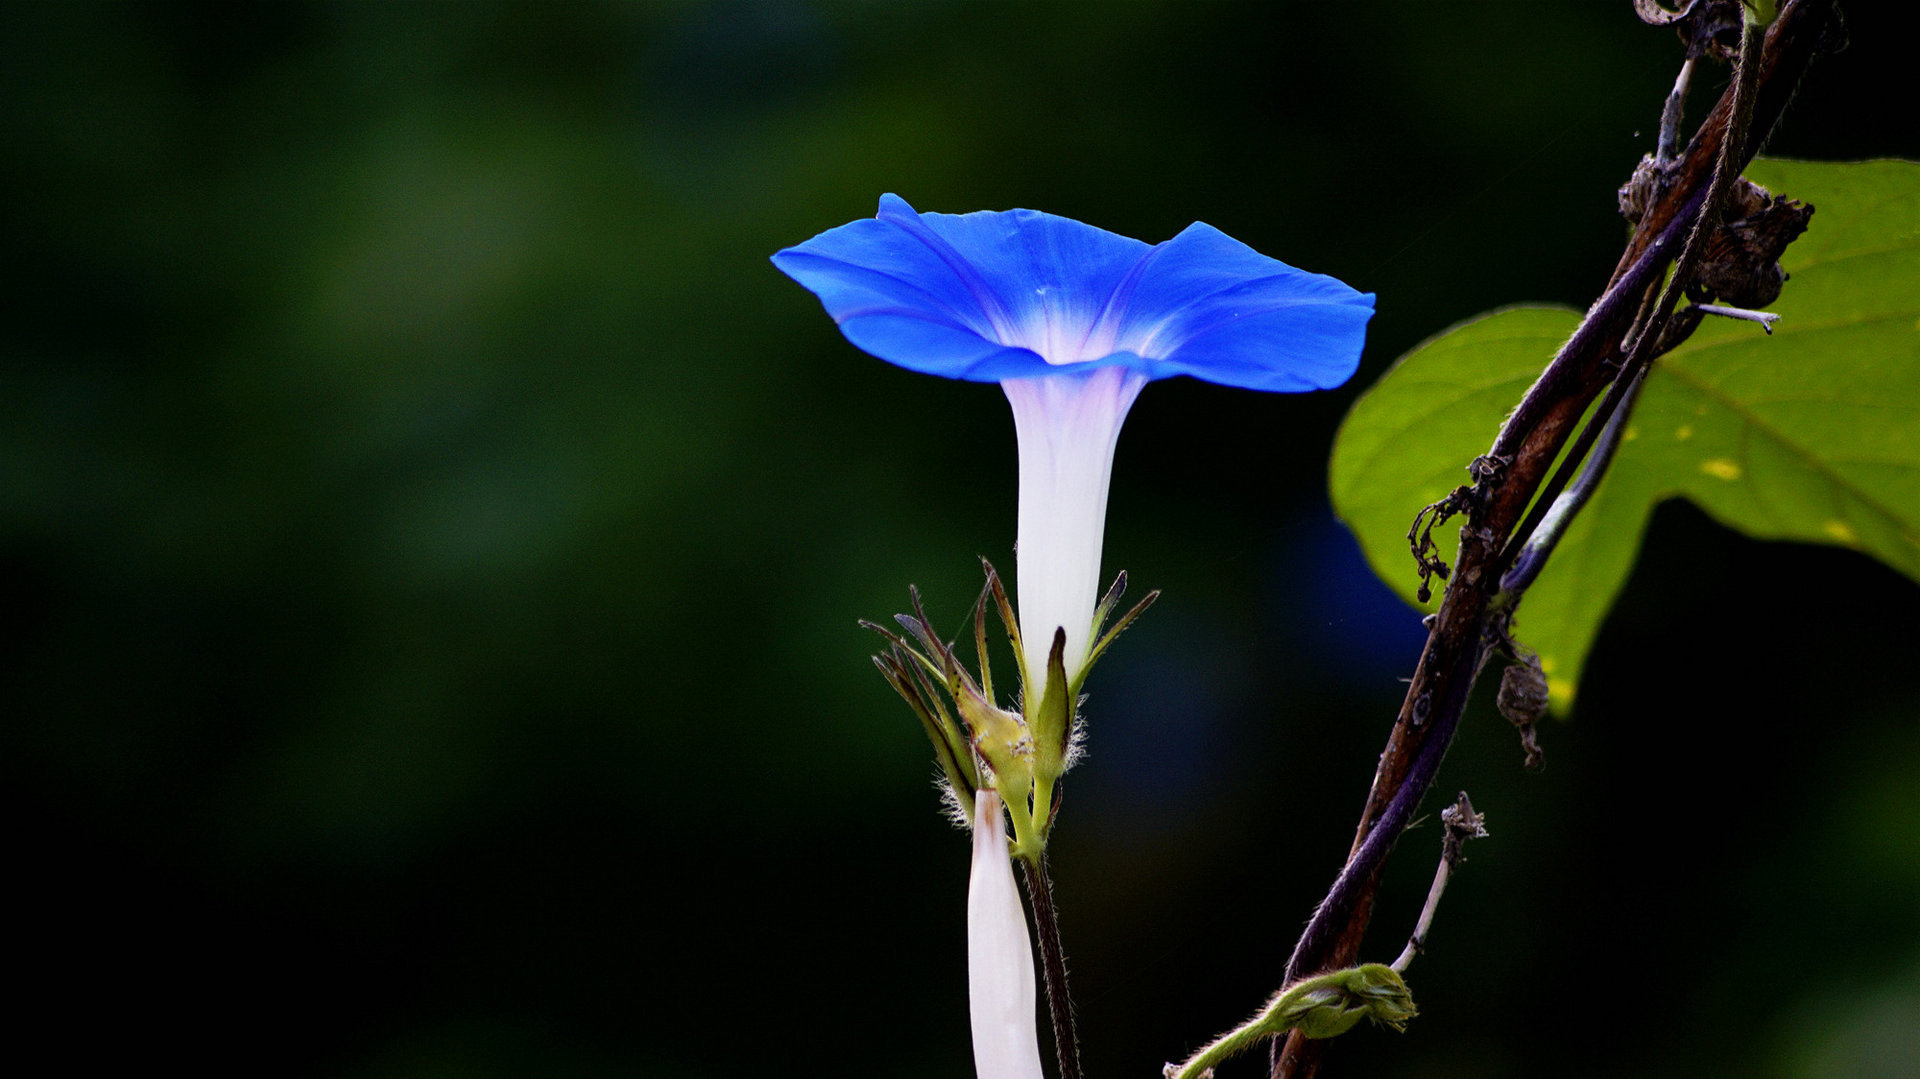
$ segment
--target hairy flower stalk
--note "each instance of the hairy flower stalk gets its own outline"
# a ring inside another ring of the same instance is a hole
[[[1114,452],[1125,417],[1146,382],[1178,375],[1276,393],[1336,387],[1356,368],[1373,299],[1336,280],[1282,264],[1201,223],[1156,246],[1034,210],[922,215],[897,196],[885,195],[876,216],[832,229],[772,257],[777,267],[814,293],[853,345],[895,365],[948,378],[1000,382],[1013,409],[1018,444],[1017,615],[992,569],[975,618],[977,680],[919,608],[895,619],[906,635],[869,623],[891,643],[874,661],[930,733],[951,798],[974,827],[974,863],[969,905],[970,996],[979,1079],[1038,1079],[1032,955],[1008,854],[1022,858],[1041,897],[1055,783],[1070,765],[1081,688],[1086,672],[1146,603],[1112,621],[1126,575],[1098,602],[1105,511]],[[1062,959],[1049,903],[1036,903],[1063,1079],[1079,1076]],[[988,666],[985,623],[989,597],[1014,644],[1021,680],[1018,712],[999,707]]]

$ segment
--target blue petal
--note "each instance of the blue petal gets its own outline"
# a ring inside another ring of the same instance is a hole
[[[954,274],[923,263],[916,268],[927,275],[919,281],[912,279],[913,266],[889,271],[865,266],[825,251],[836,250],[881,261],[896,237],[878,221],[857,221],[773,256],[777,267],[816,294],[851,342],[870,354],[913,370],[959,378],[997,379],[1005,376],[990,372],[1009,365],[1021,370],[1047,366],[1037,355],[998,344],[982,308],[968,296]],[[897,253],[896,267],[924,246],[913,245]]]
[[[1342,384],[1356,369],[1374,299],[1331,277],[1303,271],[1263,255],[1206,224],[1195,224],[1154,250],[1114,300],[1121,322],[1119,342],[1148,357],[1155,377],[1184,374],[1227,385],[1284,393],[1326,388]]]
[[[1172,240],[1154,247],[1076,221],[1030,210],[920,215],[891,193],[881,198],[878,216],[832,229],[773,256],[776,266],[815,293],[852,343],[880,359],[922,372],[986,382],[1122,364],[1157,378],[1183,374],[1233,386],[1287,392],[1330,387],[1344,382],[1356,368],[1374,299],[1330,277],[1302,271],[1258,253],[1205,224],[1193,225]]]
[[[919,371],[982,381],[1037,375],[1055,369],[1029,347],[1049,340],[1084,341],[1118,285],[1150,250],[1148,245],[1068,219],[1028,210],[953,215],[916,213],[904,200],[889,194],[881,199],[878,217],[835,228],[774,256],[776,266],[814,293],[854,344],[879,358]]]
[[[999,300],[1007,320],[1003,340],[1037,344],[1049,326],[1075,346],[1089,335],[1118,287],[1153,249],[1147,244],[1066,218],[1025,209],[955,215],[932,213],[917,215],[898,198],[882,201],[881,217],[906,229],[919,224],[974,269],[983,287]],[[1065,357],[1050,356],[1057,363]]]

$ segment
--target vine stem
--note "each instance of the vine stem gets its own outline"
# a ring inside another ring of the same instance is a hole
[[[1589,448],[1577,445],[1568,462],[1581,460],[1580,471],[1570,487],[1552,499],[1551,504],[1527,537],[1500,580],[1501,597],[1496,601],[1511,609],[1537,577],[1572,521],[1591,499],[1621,442],[1628,418],[1645,377],[1644,368],[1629,377],[1623,374],[1617,401],[1610,391],[1611,408],[1603,402],[1602,411],[1612,415],[1592,417],[1582,439],[1604,422],[1598,440]],[[1545,494],[1539,501],[1547,502]]]
[[[1537,500],[1526,522],[1516,530],[1500,560],[1502,606],[1510,608],[1537,575],[1569,522],[1583,508],[1610,463],[1629,411],[1651,361],[1679,342],[1669,331],[1680,296],[1693,279],[1732,185],[1743,169],[1765,38],[1765,25],[1749,19],[1743,22],[1740,50],[1736,61],[1725,135],[1720,142],[1704,201],[1682,248],[1653,305],[1627,336],[1627,355],[1603,402],[1581,433],[1574,448]],[[1572,491],[1562,497],[1571,469],[1582,469]],[[1685,65],[1674,94],[1682,96],[1689,71]],[[1755,311],[1754,316],[1771,332],[1770,322]],[[1670,97],[1668,112],[1677,116],[1677,107]],[[1590,458],[1597,433],[1601,446]],[[1664,115],[1662,142],[1667,140]],[[1714,313],[1733,310],[1715,306]]]
[[[1610,383],[1623,396],[1643,365],[1673,342],[1668,328],[1678,291],[1690,278],[1693,265],[1677,265],[1665,288],[1659,288],[1661,273],[1688,247],[1698,259],[1699,241],[1726,191],[1784,108],[1802,73],[1822,48],[1834,14],[1834,0],[1786,0],[1766,35],[1746,31],[1737,76],[1672,169],[1670,186],[1646,209],[1605,291],[1509,417],[1487,456],[1498,469],[1478,482],[1461,537],[1459,557],[1375,776],[1349,858],[1296,944],[1283,983],[1353,963],[1371,915],[1383,861],[1432,783],[1492,643],[1503,639],[1509,604],[1492,604],[1507,562],[1539,524],[1516,527],[1587,409]],[[1311,1079],[1327,1046],[1295,1033],[1272,1042],[1271,1079]],[[1539,514],[1556,499],[1548,492]]]
[[[1057,916],[1053,901],[1051,882],[1043,855],[1021,857],[1020,861],[1033,913],[1059,1070],[1061,1079],[1081,1079],[1078,1042]]]

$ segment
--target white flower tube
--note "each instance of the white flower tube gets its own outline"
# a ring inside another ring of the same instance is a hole
[[[1045,686],[1048,654],[1057,628],[1065,630],[1064,668],[1069,684],[1079,675],[1091,646],[1092,621],[1100,590],[1100,566],[1110,475],[1120,429],[1148,376],[1124,366],[1110,365],[1087,372],[1005,380],[1001,383],[1013,408],[1018,445],[1019,479],[1016,572],[1020,627],[1031,694]]]
[[[998,791],[986,787],[976,793],[973,827],[973,856],[968,901],[968,963],[971,1028],[977,1079],[1044,1079],[1038,1047],[1036,1020],[1036,984],[1028,925],[1009,859],[1006,825]]]

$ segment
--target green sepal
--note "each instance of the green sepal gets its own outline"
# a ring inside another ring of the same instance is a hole
[[[1101,632],[1111,611],[1117,607],[1118,600],[1125,591],[1127,577],[1123,570],[1116,578],[1110,589],[1097,608],[1093,627],[1096,640],[1073,683],[1069,688],[1070,695],[1077,698],[1086,679],[1094,664],[1118,636],[1136,619],[1160,597],[1160,590],[1152,591],[1113,624]]]
[[[973,749],[992,772],[990,785],[1000,791],[1014,834],[1013,855],[1038,857],[1044,850],[1044,833],[1036,828],[1030,798],[1035,786],[1035,743],[1029,727],[1022,715],[999,708],[982,696],[979,688],[962,672],[953,685],[954,702],[968,728],[973,732]]]
[[[948,672],[897,634],[878,624],[863,620],[859,624],[882,635],[891,645],[888,652],[871,657],[883,676],[916,715],[934,747],[938,763],[962,810],[971,816],[973,798],[981,783],[970,740],[943,702],[936,686],[947,688],[951,684]],[[945,649],[937,653],[946,659]]]
[[[973,738],[974,748],[997,776],[1032,773],[1033,739],[1027,723],[1017,714],[997,707],[985,699],[969,679],[955,684],[954,702]]]
[[[1057,628],[1048,655],[1045,686],[1036,703],[1027,707],[1027,722],[1032,731],[1036,750],[1035,769],[1037,775],[1052,779],[1064,772],[1074,710],[1074,700],[1064,669],[1065,628]],[[1029,685],[1028,702],[1033,701]]]
[[[903,650],[897,646],[891,653],[872,657],[874,662],[888,682],[916,714],[933,745],[938,763],[961,808],[971,817],[974,796],[979,786],[979,777],[969,742],[921,670],[901,654]]]
[[[978,669],[983,696],[989,701],[996,700],[993,688],[992,669],[987,645],[985,611],[989,590],[984,587],[974,609],[974,627]]]
[[[1019,684],[1024,687],[1029,684],[1023,645],[1016,614],[1001,579],[990,562],[983,558],[982,564],[986,577],[986,589],[992,595],[996,608],[1009,639],[1015,661]]]
[[[1107,591],[1096,606],[1092,624],[1092,634],[1098,638],[1103,627],[1125,592],[1128,580],[1127,573],[1123,570],[1118,573]]]

